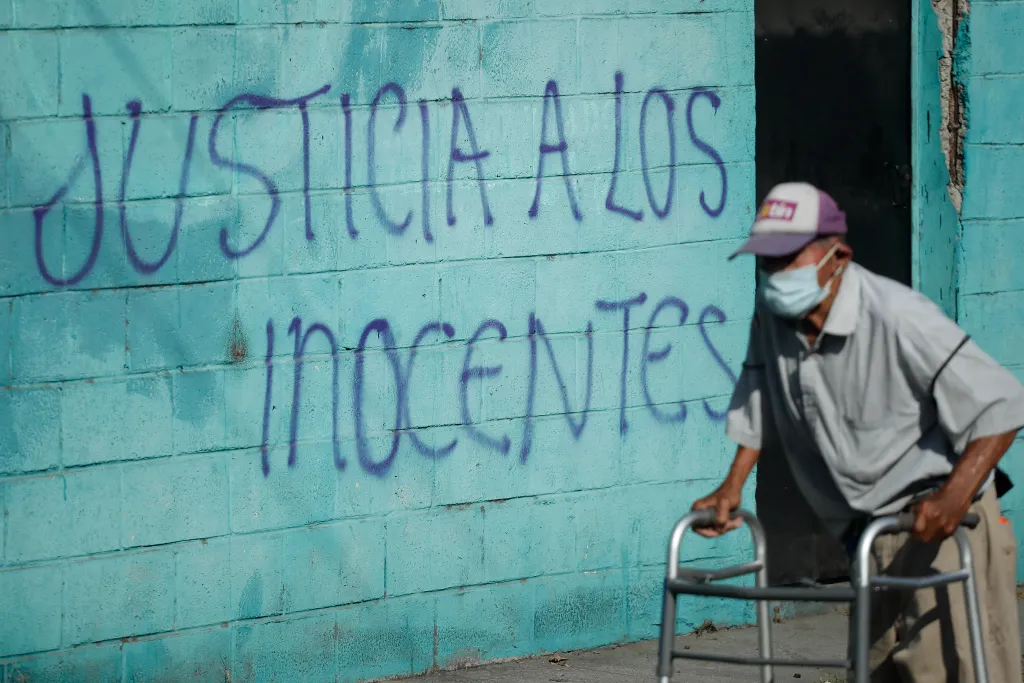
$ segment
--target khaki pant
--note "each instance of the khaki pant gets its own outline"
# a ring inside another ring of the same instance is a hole
[[[914,592],[882,591],[872,597],[871,654],[872,683],[975,683],[962,582],[957,584]],[[968,531],[973,553],[974,569],[979,595],[990,683],[1019,683],[1022,679],[1020,642],[1016,590],[1016,540],[1010,523],[1001,517],[999,503],[992,488],[970,509],[981,517],[978,528]],[[904,534],[879,537],[874,550],[875,571],[900,576],[921,576],[959,570],[959,551],[953,538],[939,545],[917,543]]]

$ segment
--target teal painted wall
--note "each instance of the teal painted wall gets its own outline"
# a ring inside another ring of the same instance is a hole
[[[935,127],[940,105],[937,61],[941,51],[941,37],[929,2],[917,2],[920,7],[916,131],[917,219],[915,223],[921,289],[938,301],[985,350],[1024,380],[1024,346],[1020,342],[1021,325],[1024,320],[1024,273],[1018,263],[1024,248],[1024,131],[1019,114],[1024,106],[1024,3],[1018,1],[974,1],[958,32],[953,62],[955,79],[963,88],[965,122],[963,203],[958,217],[944,189],[948,178]],[[1017,485],[1002,501],[1004,510],[1019,531],[1024,528],[1024,440],[1019,438],[1002,463]],[[1024,581],[1024,545],[1018,544],[1018,581]]]
[[[659,619],[664,547],[672,522],[722,477],[732,455],[720,422],[746,340],[754,276],[748,262],[726,263],[754,212],[753,10],[751,0],[415,0],[342,3],[304,0],[183,0],[175,2],[1,0],[0,5],[0,497],[0,681],[139,681],[355,681],[483,660],[654,637]],[[750,619],[739,605],[687,602],[679,627]],[[718,543],[693,542],[690,555],[715,565],[747,556],[745,537],[736,534]]]
[[[1024,2],[973,2],[961,52],[956,60],[966,92],[967,133],[964,146],[966,182],[961,216],[962,228],[958,301],[961,326],[998,360],[1024,380],[1024,350],[1020,342],[1021,323],[1024,319],[1024,277],[1019,266],[1019,257],[1024,251],[1024,138],[1020,114],[1024,99]],[[1020,533],[1024,526],[1024,440],[1019,438],[1003,462],[1018,486],[1003,499],[1004,508]],[[1024,546],[1018,544],[1018,581],[1024,581]]]
[[[950,176],[941,141],[941,132],[943,124],[940,59],[944,54],[942,35],[931,0],[914,0],[911,37],[913,94],[912,99],[912,159],[913,181],[912,224],[912,285],[934,300],[950,318],[957,318],[957,285],[960,221],[948,190]]]

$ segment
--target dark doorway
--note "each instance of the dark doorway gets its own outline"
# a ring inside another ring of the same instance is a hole
[[[909,285],[911,281],[911,81],[911,2],[907,0],[755,0],[756,128],[757,200],[762,199],[776,182],[806,180],[829,192],[848,216],[849,236],[855,260],[870,270]],[[847,566],[844,550],[822,530],[796,488],[781,455],[767,444],[758,470],[757,507],[769,535],[770,572],[773,583],[789,583],[805,577],[825,581],[846,578]]]

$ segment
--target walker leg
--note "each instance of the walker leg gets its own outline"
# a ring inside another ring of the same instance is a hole
[[[878,583],[887,588],[917,589],[925,587],[930,583],[924,580],[916,583],[912,580],[901,579],[897,584],[892,578],[884,582],[871,578],[871,558],[874,542],[880,534],[907,532],[912,529],[914,518],[911,514],[875,519],[865,530],[857,546],[853,573],[855,598],[851,628],[851,643],[854,683],[870,683],[869,667],[871,602],[873,586]],[[961,568],[966,574],[966,580],[956,577],[953,581],[963,580],[969,632],[976,683],[988,683],[988,671],[985,656],[982,623],[970,541],[962,525],[956,532],[955,537],[960,553]],[[978,516],[971,513],[973,520],[968,522],[966,516],[963,524],[973,527],[978,524]]]
[[[664,590],[657,673],[659,683],[669,683],[673,673],[673,652],[677,604],[675,595],[669,588],[669,584],[677,579],[679,570],[679,553],[683,535],[693,526],[708,526],[714,524],[714,511],[704,510],[692,512],[681,519],[674,528],[669,542],[668,565]],[[753,537],[756,561],[734,567],[737,573],[723,575],[718,571],[719,578],[732,578],[756,572],[756,585],[761,588],[768,588],[767,545],[763,528],[752,513],[740,510],[735,513],[745,521]],[[756,608],[759,646],[761,659],[769,661],[772,657],[770,604],[767,600],[757,600]],[[773,683],[774,679],[772,664],[762,664],[760,668],[760,683]]]
[[[855,683],[870,683],[870,664],[869,660],[870,636],[870,604],[872,592],[871,584],[870,553],[875,538],[874,534],[865,533],[865,537],[858,546],[854,574],[855,600],[851,610],[853,622],[850,629],[853,671]]]
[[[869,683],[870,679],[869,645],[870,637],[870,608],[871,592],[869,586],[861,586],[858,580],[854,608],[855,622],[852,631],[853,638],[854,664],[855,683]]]
[[[968,576],[964,583],[964,590],[975,675],[975,683],[988,683],[988,677],[987,664],[985,655],[982,624],[977,587],[974,571],[972,550],[966,533],[961,527],[956,534],[956,540],[960,550],[961,566],[967,571]]]
[[[764,659],[771,659],[772,655],[770,606],[768,601],[760,600],[756,604],[759,647],[760,656]],[[768,588],[768,577],[766,540],[762,529],[759,524],[752,524],[750,527],[755,547],[755,559],[759,562],[761,567],[756,576],[756,586],[763,588]],[[773,683],[774,679],[773,666],[765,663],[761,668],[761,683]]]
[[[770,635],[771,621],[769,614],[769,603],[766,601],[758,601],[757,606],[757,621],[758,627],[759,649],[762,658],[768,659],[772,658],[771,633]],[[774,679],[773,668],[771,664],[766,664],[761,667],[761,674],[760,676],[762,683],[773,683]],[[758,583],[760,587],[768,587],[759,580]]]
[[[661,631],[660,636],[657,674],[659,683],[670,683],[673,671],[673,661],[672,652],[674,646],[677,602],[676,597],[666,586],[664,590]]]

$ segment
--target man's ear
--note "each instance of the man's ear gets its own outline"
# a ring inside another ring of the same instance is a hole
[[[839,241],[839,245],[837,251],[837,255],[840,260],[847,261],[852,259],[853,251],[849,244],[844,239],[840,238]]]

